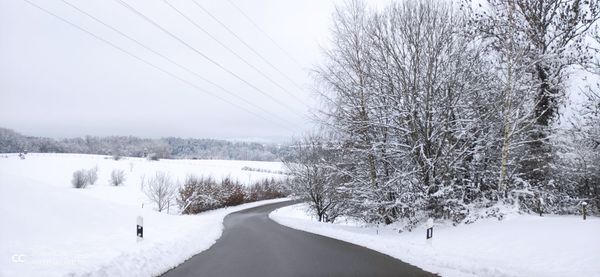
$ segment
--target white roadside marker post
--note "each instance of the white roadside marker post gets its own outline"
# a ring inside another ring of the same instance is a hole
[[[427,229],[426,238],[427,240],[432,239],[433,233],[433,227],[434,223],[432,218],[429,218],[427,221]]]
[[[138,216],[137,219],[137,242],[141,242],[143,239],[143,218],[142,216]]]

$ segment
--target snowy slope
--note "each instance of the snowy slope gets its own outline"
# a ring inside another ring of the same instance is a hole
[[[150,276],[160,274],[195,254],[209,248],[221,235],[223,218],[231,212],[265,203],[281,201],[277,200],[265,201],[212,211],[193,216],[170,215],[156,212],[147,204],[142,210],[141,203],[145,201],[138,184],[140,175],[150,174],[159,169],[170,173],[176,178],[184,178],[186,174],[211,175],[218,177],[229,175],[250,180],[273,176],[266,173],[243,172],[239,169],[245,165],[261,168],[279,169],[280,165],[276,163],[266,163],[231,161],[168,161],[150,162],[140,159],[129,159],[121,161],[108,160],[101,156],[83,155],[43,155],[39,154],[21,160],[16,157],[0,158],[0,276],[62,276],[66,275],[115,276]],[[77,169],[97,166],[99,170],[99,179],[97,184],[84,189],[71,188],[70,180],[72,172]],[[129,178],[123,187],[108,186],[108,176],[112,168],[125,167]],[[135,233],[137,215],[144,216],[144,241],[137,243]],[[134,163],[132,172],[129,163]]]
[[[361,226],[350,221],[337,224],[320,223],[307,215],[305,203],[279,209],[270,214],[271,218],[282,225],[335,238],[364,246],[400,259],[429,271],[438,273],[442,276],[521,276],[525,277],[594,276],[600,276],[600,238],[599,234],[600,218],[590,218],[586,221],[574,216],[551,216],[513,215],[502,221],[492,219],[455,227],[443,225],[435,225],[433,241],[426,242],[424,226],[411,232],[397,233],[393,227],[378,228]]]

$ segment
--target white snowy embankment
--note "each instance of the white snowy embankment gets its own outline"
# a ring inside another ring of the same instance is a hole
[[[140,159],[130,159],[115,161],[100,156],[86,155],[28,155],[27,159],[21,161],[17,156],[0,157],[0,276],[157,276],[194,255],[209,248],[221,236],[224,217],[230,213],[255,206],[282,201],[286,199],[269,200],[206,212],[198,215],[181,216],[155,212],[140,190],[139,176],[152,174],[157,170],[167,171],[175,178],[182,179],[187,174],[212,175],[218,178],[223,175],[250,181],[264,177],[277,176],[254,172],[240,172],[241,165],[278,168],[276,164],[264,164],[253,162],[227,161],[167,161],[151,162]],[[97,165],[99,169],[99,182],[85,189],[73,189],[69,181],[74,170]],[[126,169],[128,179],[123,187],[108,186],[108,177],[113,168]],[[136,242],[136,218],[141,215],[144,219],[144,241]]]
[[[502,276],[552,277],[565,276],[600,276],[600,219],[592,217],[584,222],[581,217],[571,216],[556,216],[510,215],[502,221],[493,219],[481,220],[472,224],[463,224],[456,226],[435,224],[433,240],[426,242],[424,226],[410,232],[399,233],[392,227],[365,227],[355,223],[345,222],[334,224],[318,222],[307,214],[307,204],[299,204],[278,209],[270,214],[271,218],[280,224],[293,228],[342,240],[381,252],[442,276],[485,276],[489,277]]]

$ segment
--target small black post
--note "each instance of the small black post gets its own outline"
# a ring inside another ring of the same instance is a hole
[[[431,218],[430,217],[427,221],[426,239],[431,239],[433,235],[433,219]]]
[[[143,238],[143,218],[140,216],[138,216],[137,219],[137,240],[138,242],[142,240]]]
[[[582,204],[583,216],[583,220],[586,220],[587,212],[586,208],[587,206],[587,202],[583,202]]]

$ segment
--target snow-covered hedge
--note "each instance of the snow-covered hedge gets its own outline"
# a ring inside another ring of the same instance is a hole
[[[179,194],[177,198],[177,202],[183,214],[194,214],[209,210],[226,207],[239,205],[244,203],[284,197],[288,194],[285,188],[283,181],[271,178],[256,182],[248,186],[244,186],[238,181],[228,177],[224,178],[218,182],[212,177],[199,177],[191,175],[187,177],[184,184],[179,190]]]

